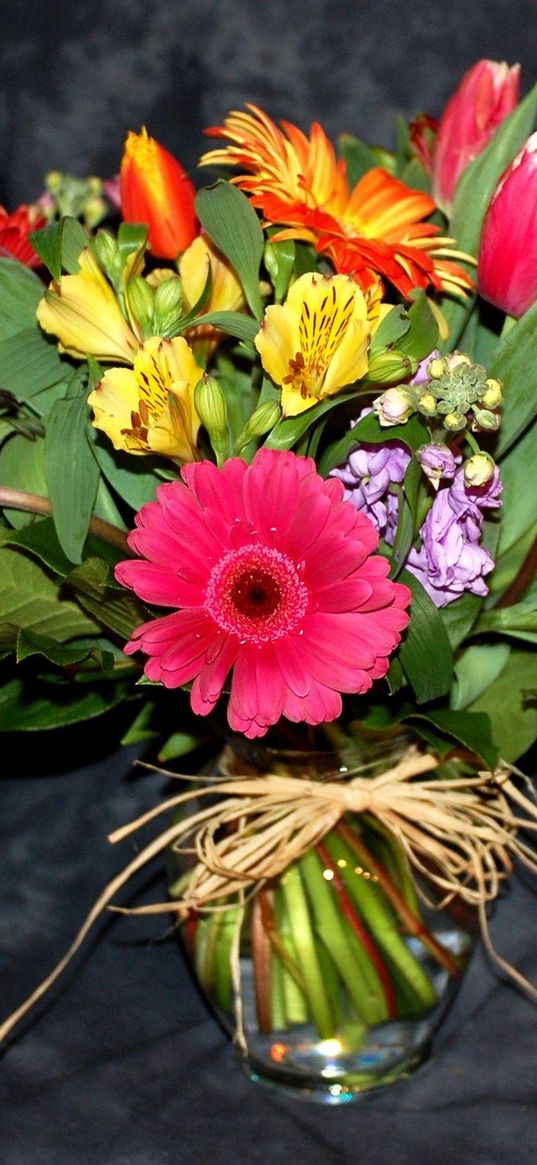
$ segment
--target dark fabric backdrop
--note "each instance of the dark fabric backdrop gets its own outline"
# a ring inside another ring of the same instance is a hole
[[[385,1093],[336,1110],[290,1101],[251,1084],[235,1061],[233,1051],[194,988],[174,939],[161,921],[122,919],[101,926],[98,939],[8,1050],[0,1068],[1,1158],[7,1165],[225,1165],[259,1165],[286,1160],[318,1165],[443,1165],[455,1160],[465,1165],[534,1165],[537,1128],[535,1113],[537,1010],[518,992],[499,980],[478,950],[458,1000],[436,1042],[435,1058],[410,1080]],[[529,0],[474,0],[470,3],[333,0],[271,0],[263,5],[241,0],[95,0],[90,4],[10,2],[3,3],[0,57],[0,199],[10,207],[39,195],[45,171],[57,167],[77,174],[117,172],[125,131],[143,125],[192,168],[202,147],[201,130],[249,99],[304,126],[317,117],[333,135],[343,129],[390,146],[395,113],[439,112],[463,72],[479,56],[522,62],[524,92],[537,77],[536,6]],[[23,747],[15,737],[5,749],[1,787],[3,828],[0,894],[2,1013],[7,1014],[55,964],[102,886],[134,851],[129,842],[118,853],[107,844],[107,832],[160,800],[164,779],[132,767],[133,749],[115,752],[103,725],[96,723],[89,734],[73,733],[62,744],[54,733]],[[535,894],[519,877],[494,914],[493,935],[502,952],[536,981]],[[136,901],[160,898],[166,892],[159,872],[137,886]]]

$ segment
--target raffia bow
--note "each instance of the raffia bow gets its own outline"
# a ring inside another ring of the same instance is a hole
[[[412,746],[398,763],[377,777],[350,776],[343,780],[315,780],[271,774],[214,779],[176,796],[110,835],[109,841],[117,843],[166,811],[177,810],[210,796],[212,803],[176,820],[158,835],[109,883],[93,907],[66,955],[36,991],[0,1027],[1,1041],[56,980],[78,950],[95,921],[133,875],[159,853],[171,847],[180,850],[185,839],[192,836],[196,860],[179,899],[147,906],[126,913],[172,912],[182,919],[191,911],[226,909],[225,900],[235,895],[243,902],[245,889],[253,891],[268,880],[276,877],[330,832],[347,812],[372,814],[401,845],[411,865],[443,892],[443,904],[457,896],[477,910],[484,944],[494,962],[536,1000],[537,989],[494,950],[488,929],[487,904],[497,896],[502,882],[510,875],[515,858],[537,875],[537,853],[520,837],[520,830],[537,830],[537,802],[519,790],[511,777],[518,776],[532,789],[527,777],[511,766],[454,779],[423,779],[423,775],[437,767],[439,759]]]

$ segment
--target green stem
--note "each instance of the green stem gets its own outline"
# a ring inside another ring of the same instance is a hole
[[[348,868],[350,875],[346,883],[349,893],[358,907],[360,913],[375,943],[389,959],[391,964],[409,984],[424,1008],[429,1008],[437,1002],[437,996],[434,987],[426,973],[408,948],[400,932],[397,917],[378,883],[365,878],[361,875],[352,876],[356,862],[353,850],[343,842],[337,834],[331,833],[325,839],[326,847],[333,861],[342,868]]]
[[[297,955],[293,939],[289,920],[281,887],[277,887],[275,899],[275,914],[281,948],[276,948],[280,960],[282,964],[282,978],[283,998],[286,1017],[289,1025],[306,1023],[308,1018],[308,1009],[304,986],[304,982],[297,965]]]
[[[383,867],[376,860],[360,838],[342,821],[337,828],[338,834],[349,846],[370,873],[376,877],[386,896],[403,923],[408,933],[419,939],[441,966],[454,978],[460,976],[461,968],[458,962],[434,937],[427,929],[419,912],[415,915]]]
[[[317,954],[316,937],[312,927],[308,904],[299,868],[293,864],[286,870],[281,879],[282,890],[292,929],[297,958],[304,980],[306,994],[312,1018],[322,1039],[332,1037],[334,1032],[334,1019],[331,1011],[327,994],[324,987],[321,970]]]
[[[253,898],[251,914],[251,942],[254,984],[258,1029],[261,1034],[270,1034],[272,1030],[271,1005],[271,947],[269,938],[263,925],[261,900],[263,895],[266,891],[262,889]]]

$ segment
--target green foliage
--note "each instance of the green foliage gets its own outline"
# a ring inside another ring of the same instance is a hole
[[[72,275],[79,270],[78,260],[81,253],[88,244],[88,237],[81,226],[77,219],[67,216],[31,234],[30,237],[32,244],[55,281],[59,283],[63,270]]]
[[[450,686],[453,670],[453,656],[449,638],[440,614],[416,578],[407,571],[403,571],[399,578],[412,590],[411,618],[405,638],[399,651],[399,656],[403,669],[412,688],[418,705],[432,701],[447,694]]]
[[[88,411],[85,392],[77,393],[55,403],[48,418],[45,442],[45,470],[48,492],[52,504],[54,521],[60,545],[69,559],[74,563],[82,562],[82,552],[88,532],[90,519],[93,511],[99,478],[99,467],[88,441],[87,434]]]
[[[263,306],[259,290],[259,273],[264,247],[264,236],[258,217],[246,196],[237,187],[219,180],[214,186],[201,190],[196,197],[196,210],[201,223],[208,235],[233,266],[243,287],[247,301],[255,317],[259,320],[263,313]]]

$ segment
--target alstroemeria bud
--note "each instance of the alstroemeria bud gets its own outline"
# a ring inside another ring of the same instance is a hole
[[[382,350],[373,354],[370,358],[367,373],[368,381],[379,384],[396,384],[407,378],[413,371],[415,364],[408,355],[394,348],[390,351]]]
[[[194,402],[199,417],[209,437],[219,465],[223,464],[228,454],[228,427],[227,423],[228,413],[226,398],[220,384],[216,379],[205,374],[198,382],[194,391]]]
[[[482,297],[511,316],[521,317],[537,299],[537,133],[533,133],[499,180],[485,217],[481,239],[477,278],[478,289]]]
[[[252,440],[265,435],[272,430],[281,417],[281,405],[275,401],[265,401],[256,408],[242,430],[235,444],[235,452],[239,453]]]
[[[113,283],[117,275],[119,254],[117,241],[111,233],[104,229],[100,229],[97,233],[93,241],[93,248],[99,264],[102,269],[110,278]]]
[[[440,121],[433,155],[432,170],[433,177],[432,190],[433,196],[438,205],[449,212],[457,183],[462,173],[471,161],[483,151],[498,126],[517,105],[519,96],[520,65],[509,66],[504,62],[480,60],[467,72],[457,90],[448,103]]]
[[[135,276],[129,280],[127,292],[129,311],[139,330],[143,341],[155,333],[154,322],[154,308],[153,293],[146,280],[139,276]]]
[[[126,140],[120,175],[122,217],[127,222],[146,223],[149,229],[148,241],[154,255],[161,258],[173,260],[188,247],[199,231],[194,207],[195,189],[180,163],[143,128],[141,134],[129,133]]]

